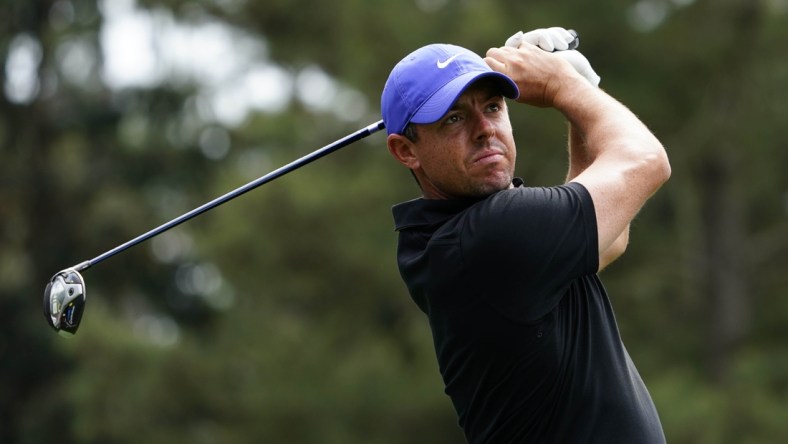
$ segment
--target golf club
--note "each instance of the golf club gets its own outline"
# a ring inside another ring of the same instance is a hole
[[[295,170],[339,149],[362,139],[384,128],[384,122],[380,120],[275,170],[261,177],[153,229],[96,257],[60,271],[51,278],[45,289],[43,301],[44,316],[51,327],[63,336],[71,336],[76,333],[83,315],[86,297],[86,288],[84,280],[80,272],[138,244],[162,233],[201,214],[279,177]]]

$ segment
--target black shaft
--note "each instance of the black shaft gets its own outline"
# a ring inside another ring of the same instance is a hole
[[[384,122],[380,120],[298,159],[219,197],[172,220],[102,254],[90,260],[81,263],[71,268],[79,271],[84,270],[105,260],[127,249],[166,231],[241,195],[324,156],[362,139],[384,128]]]

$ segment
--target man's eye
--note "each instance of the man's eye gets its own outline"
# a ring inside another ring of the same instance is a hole
[[[488,111],[491,112],[497,112],[501,110],[502,108],[500,104],[498,103],[494,103],[488,106]]]
[[[456,114],[455,115],[451,115],[446,118],[445,123],[449,124],[458,122],[460,120],[460,116]]]

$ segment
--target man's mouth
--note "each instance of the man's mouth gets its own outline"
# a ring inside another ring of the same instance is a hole
[[[503,157],[503,153],[498,150],[485,150],[485,151],[476,156],[473,160],[473,164],[484,164],[497,162]]]

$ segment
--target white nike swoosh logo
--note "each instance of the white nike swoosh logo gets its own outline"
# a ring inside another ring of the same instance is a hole
[[[460,55],[461,54],[456,54],[443,61],[438,60],[437,62],[437,66],[439,69],[443,69],[447,67],[454,59]]]

